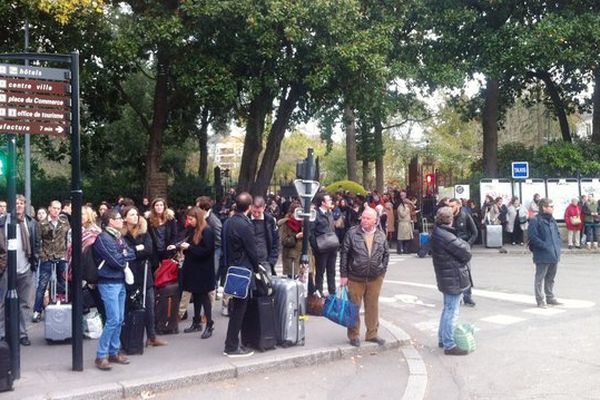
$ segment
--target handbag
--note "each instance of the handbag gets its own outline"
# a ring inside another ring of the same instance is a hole
[[[307,295],[307,314],[315,316],[323,316],[323,311],[325,302],[325,298],[323,298],[318,292],[314,292],[316,293]]]
[[[570,216],[570,223],[573,225],[580,225],[581,223],[581,219],[579,215],[572,215],[574,216]]]
[[[161,261],[158,268],[155,273],[154,286],[159,289],[168,285],[172,283],[176,283],[178,280],[178,274],[179,264],[175,260],[171,259],[166,259]]]
[[[255,283],[257,295],[259,297],[265,296],[269,296],[273,293],[273,289],[272,280],[271,276],[263,265],[259,265],[259,270],[255,274]]]
[[[323,315],[331,321],[348,328],[355,328],[358,318],[359,309],[357,305],[351,302],[348,297],[348,290],[345,285],[340,291],[339,296],[335,295],[330,295],[325,299],[323,311]]]
[[[133,285],[134,283],[134,276],[132,271],[129,266],[129,263],[126,263],[126,266],[124,270],[125,279],[125,283],[128,285]]]
[[[252,271],[244,267],[234,266],[230,266],[228,269],[225,281],[224,289],[224,293],[233,297],[244,299],[248,297],[248,293],[252,276]]]
[[[333,232],[329,232],[315,237],[318,252],[323,253],[333,250],[337,250],[340,244],[337,235]]]

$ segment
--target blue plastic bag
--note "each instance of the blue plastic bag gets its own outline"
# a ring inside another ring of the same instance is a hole
[[[340,289],[340,296],[330,295],[326,298],[323,310],[323,316],[338,324],[348,328],[355,328],[359,314],[359,307],[348,299],[348,288],[345,286]]]

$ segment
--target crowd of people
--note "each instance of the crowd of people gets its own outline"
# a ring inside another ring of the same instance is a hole
[[[86,287],[103,317],[104,328],[98,342],[95,365],[102,370],[111,370],[111,363],[128,364],[129,360],[121,350],[120,335],[128,305],[126,298],[145,284],[145,320],[146,346],[166,346],[167,342],[157,337],[153,273],[162,262],[179,254],[181,269],[179,276],[180,307],[179,319],[186,319],[188,303],[193,303],[193,317],[185,333],[199,332],[204,340],[210,338],[216,328],[213,316],[213,302],[221,297],[228,265],[243,266],[256,272],[262,266],[275,275],[275,266],[281,256],[283,275],[293,279],[308,274],[308,295],[321,297],[336,293],[336,268],[338,257],[342,287],[347,287],[351,301],[365,306],[366,340],[384,344],[378,333],[378,299],[388,265],[390,241],[396,242],[399,254],[409,252],[421,218],[416,199],[402,189],[381,194],[373,190],[368,196],[361,196],[339,190],[333,194],[318,192],[312,203],[317,218],[311,222],[308,240],[308,265],[302,264],[303,223],[295,211],[303,205],[296,199],[285,199],[277,195],[257,196],[231,191],[218,203],[206,196],[197,197],[195,204],[171,209],[164,198],[144,199],[139,207],[130,198],[120,198],[115,205],[103,201],[96,207],[87,203],[82,209],[82,252],[91,248],[98,268],[98,280]],[[511,244],[524,245],[523,233],[548,201],[536,195],[529,209],[524,208],[515,196],[506,207],[499,198],[488,197],[480,210],[473,202],[460,199],[441,199],[435,209],[435,227],[432,234],[431,249],[439,288],[444,294],[444,308],[440,324],[439,343],[449,355],[463,355],[455,346],[449,334],[457,315],[459,303],[476,306],[471,296],[470,248],[477,241],[482,224],[502,224]],[[55,272],[57,280],[57,299],[62,302],[69,284],[71,253],[71,203],[52,201],[47,207],[39,208],[33,217],[26,214],[26,199],[19,194],[16,203],[17,231],[17,289],[20,302],[20,344],[29,346],[28,324],[42,321],[48,300],[48,284]],[[597,230],[600,225],[598,202],[591,196],[583,196],[581,200],[575,198],[565,212],[569,246],[597,247]],[[223,298],[221,312],[229,317],[224,352],[229,358],[252,355],[238,340],[248,299]],[[552,287],[555,268],[541,267],[536,282],[536,295],[539,305],[555,303]],[[6,203],[0,203],[0,246],[1,285],[6,285],[6,237]],[[347,330],[350,345],[360,346],[359,326]],[[0,336],[4,336],[4,317],[0,315]],[[545,258],[535,264],[550,264]]]

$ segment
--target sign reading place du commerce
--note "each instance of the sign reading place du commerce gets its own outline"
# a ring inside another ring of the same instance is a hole
[[[37,134],[61,136],[68,134],[70,130],[71,114],[71,100],[70,71],[66,69],[46,68],[18,65],[0,64],[0,134]]]

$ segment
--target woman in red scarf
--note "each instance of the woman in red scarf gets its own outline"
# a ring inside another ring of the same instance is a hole
[[[285,218],[278,221],[280,238],[282,246],[282,254],[283,274],[289,277],[298,276],[300,273],[300,259],[302,251],[303,231],[302,233],[303,221],[295,218],[294,215],[295,210],[301,206],[295,202],[290,205],[288,213]],[[312,271],[313,260],[309,245],[309,258]]]

